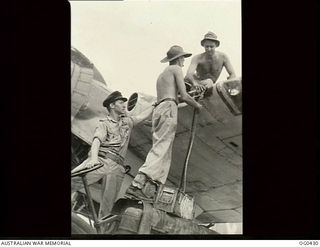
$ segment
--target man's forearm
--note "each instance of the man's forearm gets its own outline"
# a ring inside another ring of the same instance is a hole
[[[98,160],[98,154],[100,146],[100,140],[98,138],[94,138],[91,148],[91,158],[94,160]]]
[[[154,107],[155,106],[151,106],[147,108],[138,115],[136,117],[135,115],[136,123],[139,123],[149,118],[150,117],[151,117]]]
[[[226,78],[228,79],[232,79],[236,77],[236,74],[234,73],[233,73],[229,74],[230,75]]]
[[[190,95],[187,94],[181,97],[182,102],[183,101],[187,103],[187,104],[192,106],[196,108],[200,108],[199,107],[200,104],[193,99]]]
[[[193,75],[194,74],[187,74],[185,78],[185,82],[186,81],[190,83],[191,83],[192,86],[196,86],[194,85],[197,84],[197,83]]]

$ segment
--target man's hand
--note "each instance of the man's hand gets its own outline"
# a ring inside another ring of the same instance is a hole
[[[94,159],[92,158],[90,159],[86,162],[76,167],[72,170],[72,173],[76,173],[80,171],[89,169],[94,167],[96,165],[101,163],[99,162],[98,158]]]
[[[198,83],[199,82],[194,81],[194,83],[193,84],[197,92],[201,93],[205,91],[206,89],[206,87],[205,86]]]
[[[97,158],[92,158],[86,163],[85,167],[87,168],[91,168],[96,165],[101,163],[99,161]]]
[[[203,106],[202,105],[198,103],[196,109],[197,113],[201,113],[200,112],[203,108]]]
[[[152,127],[152,120],[145,120],[144,123],[145,126]]]

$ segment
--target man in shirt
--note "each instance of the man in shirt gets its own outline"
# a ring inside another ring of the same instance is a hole
[[[100,168],[89,172],[85,175],[88,185],[95,183],[102,179],[101,201],[100,202],[99,219],[109,215],[120,190],[126,170],[124,166],[124,160],[127,150],[132,128],[138,123],[148,118],[152,114],[153,107],[149,108],[138,116],[130,117],[125,116],[126,110],[125,102],[128,100],[123,97],[119,91],[115,91],[108,96],[103,102],[103,106],[106,107],[109,113],[105,119],[100,120],[94,134],[91,149],[89,153],[89,157],[71,172],[74,173],[84,169],[88,169],[99,163],[104,165]],[[72,177],[72,192],[77,191],[84,187],[80,177]]]

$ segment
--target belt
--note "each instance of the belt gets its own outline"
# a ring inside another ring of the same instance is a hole
[[[124,167],[126,175],[131,169],[131,167],[127,165],[124,165],[124,159],[121,155],[114,153],[113,153],[109,151],[103,151],[99,150],[98,155],[99,156],[103,158],[108,158],[112,160],[123,167]]]
[[[161,100],[160,101],[155,103],[154,106],[155,107],[156,107],[160,104],[166,101],[173,101],[177,106],[178,104],[178,103],[176,99],[170,98],[165,98]]]
[[[99,150],[98,155],[99,156],[103,158],[108,158],[112,160],[118,164],[124,166],[124,159],[121,155],[113,153],[109,151],[105,151]]]

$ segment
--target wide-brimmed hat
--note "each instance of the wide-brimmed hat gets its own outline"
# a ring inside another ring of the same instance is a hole
[[[167,54],[168,55],[159,62],[164,63],[169,62],[182,56],[187,57],[189,57],[193,54],[184,52],[182,47],[175,45],[171,47],[167,53]]]
[[[115,91],[111,93],[103,102],[103,106],[105,107],[109,107],[110,104],[118,100],[123,100],[125,103],[127,100],[127,98],[123,97],[121,93],[119,91]]]
[[[207,40],[215,41],[217,44],[217,48],[220,44],[220,42],[217,38],[217,35],[214,33],[209,31],[208,33],[204,35],[204,38],[201,42],[201,46],[203,46],[204,41]]]

